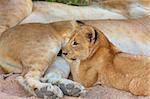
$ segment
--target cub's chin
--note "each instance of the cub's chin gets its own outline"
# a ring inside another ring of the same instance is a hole
[[[71,58],[64,55],[62,55],[65,59],[66,60],[69,62],[74,62],[78,59],[76,58]]]

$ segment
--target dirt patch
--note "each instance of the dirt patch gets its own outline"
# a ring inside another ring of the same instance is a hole
[[[19,85],[15,79],[16,76],[19,76],[15,74],[9,75],[10,76],[6,77],[8,75],[4,74],[0,69],[0,99],[40,99],[33,96],[31,96],[28,92],[24,91],[24,89]],[[77,98],[65,96],[64,99],[83,99],[81,98],[90,99],[150,99],[150,95],[149,97],[137,96],[135,96],[127,92],[118,90],[113,88],[111,88],[104,86],[96,85],[98,86],[93,87],[88,89],[87,93],[86,93],[82,96]]]

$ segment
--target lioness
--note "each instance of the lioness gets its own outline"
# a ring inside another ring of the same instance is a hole
[[[32,0],[0,0],[0,35],[7,29],[12,27],[19,23],[32,12]]]
[[[67,63],[64,59],[60,57],[56,58],[59,51],[65,44],[69,39],[71,35],[75,33],[76,31],[80,31],[76,26],[75,28],[74,24],[79,24],[74,21],[68,21],[64,22],[58,22],[47,24],[41,24],[37,23],[31,24],[18,25],[4,32],[0,37],[0,66],[5,72],[10,73],[21,73],[21,74],[17,79],[20,84],[28,91],[33,95],[37,96],[41,98],[54,98],[61,97],[64,95],[62,94],[73,96],[79,96],[83,91],[84,93],[84,87],[78,83],[66,79],[70,73],[70,69],[68,64]],[[55,64],[53,62],[56,60]]]
[[[67,43],[62,52],[64,56],[68,61],[70,63],[72,75],[73,75],[73,79],[78,82],[83,84],[86,87],[90,87],[96,84],[100,84],[105,85],[119,89],[127,91],[129,91],[135,95],[150,95],[150,57],[146,56],[129,54],[125,53],[120,50],[113,44],[107,38],[100,29],[90,26],[85,26],[86,22],[86,21],[81,24],[80,25],[80,31],[76,32],[71,38],[69,42]],[[136,31],[134,30],[128,30],[131,25],[135,26],[139,26],[132,23],[128,24],[125,21],[124,26],[120,25],[118,28],[119,32],[122,28],[122,32],[123,30],[130,33],[130,31]],[[149,29],[147,27],[149,26],[144,26],[142,30],[142,27],[137,27],[137,29],[141,29],[139,31],[147,33],[150,33]],[[106,29],[113,30],[113,27],[102,27]],[[135,28],[131,28],[129,29],[133,29]],[[117,33],[117,28],[116,31]],[[136,32],[139,33],[141,32]]]

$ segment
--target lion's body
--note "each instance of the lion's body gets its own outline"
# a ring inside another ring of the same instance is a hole
[[[136,95],[150,95],[150,57],[147,56],[128,54],[121,51],[114,45],[110,42],[106,36],[100,31],[99,30],[105,31],[107,30],[111,33],[110,31],[114,32],[120,32],[122,31],[124,33],[126,32],[130,34],[131,32],[136,31],[142,35],[142,33],[144,33],[148,34],[150,31],[148,27],[150,23],[145,23],[142,28],[141,24],[139,23],[143,24],[141,20],[139,22],[138,19],[135,25],[135,22],[130,21],[118,22],[118,24],[121,24],[120,27],[117,28],[118,25],[116,27],[116,31],[114,29],[115,26],[110,27],[109,25],[106,28],[101,22],[101,28],[96,25],[95,26],[95,30],[91,30],[91,32],[77,33],[71,37],[71,38],[68,44],[64,47],[63,52],[66,58],[67,58],[71,65],[71,70],[73,77],[74,80],[81,83],[85,86],[88,87],[92,86],[96,84],[100,84],[105,85],[119,89],[125,90],[130,92]],[[107,20],[106,24],[110,24]],[[92,22],[89,22],[91,26]],[[86,25],[88,22],[85,21]],[[134,26],[136,26],[136,30],[135,28]],[[135,34],[133,36],[137,34],[135,32]],[[72,42],[76,42],[75,44]]]
[[[101,48],[103,49],[100,48],[92,57],[85,61],[81,61],[80,66],[78,71],[76,70],[77,71],[72,70],[73,74],[75,76],[74,80],[81,83],[85,86],[88,87],[92,86],[96,84],[100,84],[119,89],[127,91],[129,91],[134,94],[137,95],[150,95],[150,90],[149,86],[150,82],[150,57],[138,56],[130,55],[122,53],[113,55],[111,54],[109,49]]]
[[[35,60],[32,58],[37,57],[39,57],[39,62],[42,64],[43,61],[45,61],[47,64],[48,62],[49,61],[44,59],[44,60],[40,61],[42,59],[40,57],[44,58],[44,57],[39,55],[42,53],[46,56],[45,58],[48,59],[49,59],[50,56],[48,55],[57,55],[57,54],[61,48],[62,44],[64,43],[65,35],[62,33],[70,33],[72,29],[71,22],[70,24],[66,22],[64,27],[61,23],[59,24],[54,23],[52,24],[28,24],[17,26],[14,28],[10,29],[3,34],[0,38],[0,48],[1,46],[0,53],[0,63],[3,64],[4,64],[4,71],[6,68],[6,71],[10,72],[14,72],[16,70],[13,70],[9,69],[10,66],[16,68],[21,68],[21,65],[26,64],[26,65],[30,65],[33,64]],[[22,63],[22,61],[26,61],[30,63],[32,63],[30,64]],[[10,65],[7,70],[6,66],[9,65]],[[46,70],[40,69],[44,72]],[[60,30],[58,29],[61,28]]]

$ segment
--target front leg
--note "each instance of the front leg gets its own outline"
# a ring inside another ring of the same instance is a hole
[[[96,68],[89,67],[85,64],[80,64],[80,60],[76,60],[74,61],[68,60],[69,64],[70,64],[71,72],[73,76],[73,79],[78,82],[82,84],[86,87],[89,87],[95,84],[97,80],[98,76],[98,74],[96,70],[94,69]]]
[[[70,71],[70,68],[68,63],[61,57],[57,57],[56,61],[55,62],[47,71],[47,72],[44,77],[43,80],[53,84],[54,85],[58,86],[62,91],[65,95],[72,96],[78,96],[84,92],[84,87],[80,84],[71,80],[69,80],[67,79],[69,75]]]
[[[17,77],[17,79],[20,85],[21,84],[24,88],[25,89],[33,95],[37,96],[41,98],[58,98],[63,97],[63,94],[60,88],[51,84],[52,83],[44,83],[40,81],[40,79],[43,75],[45,71],[51,63],[55,60],[56,54],[53,54],[51,51],[51,56],[48,56],[47,58],[47,53],[43,54],[35,53],[29,56],[25,57],[22,61],[23,68],[23,72],[22,76]]]

